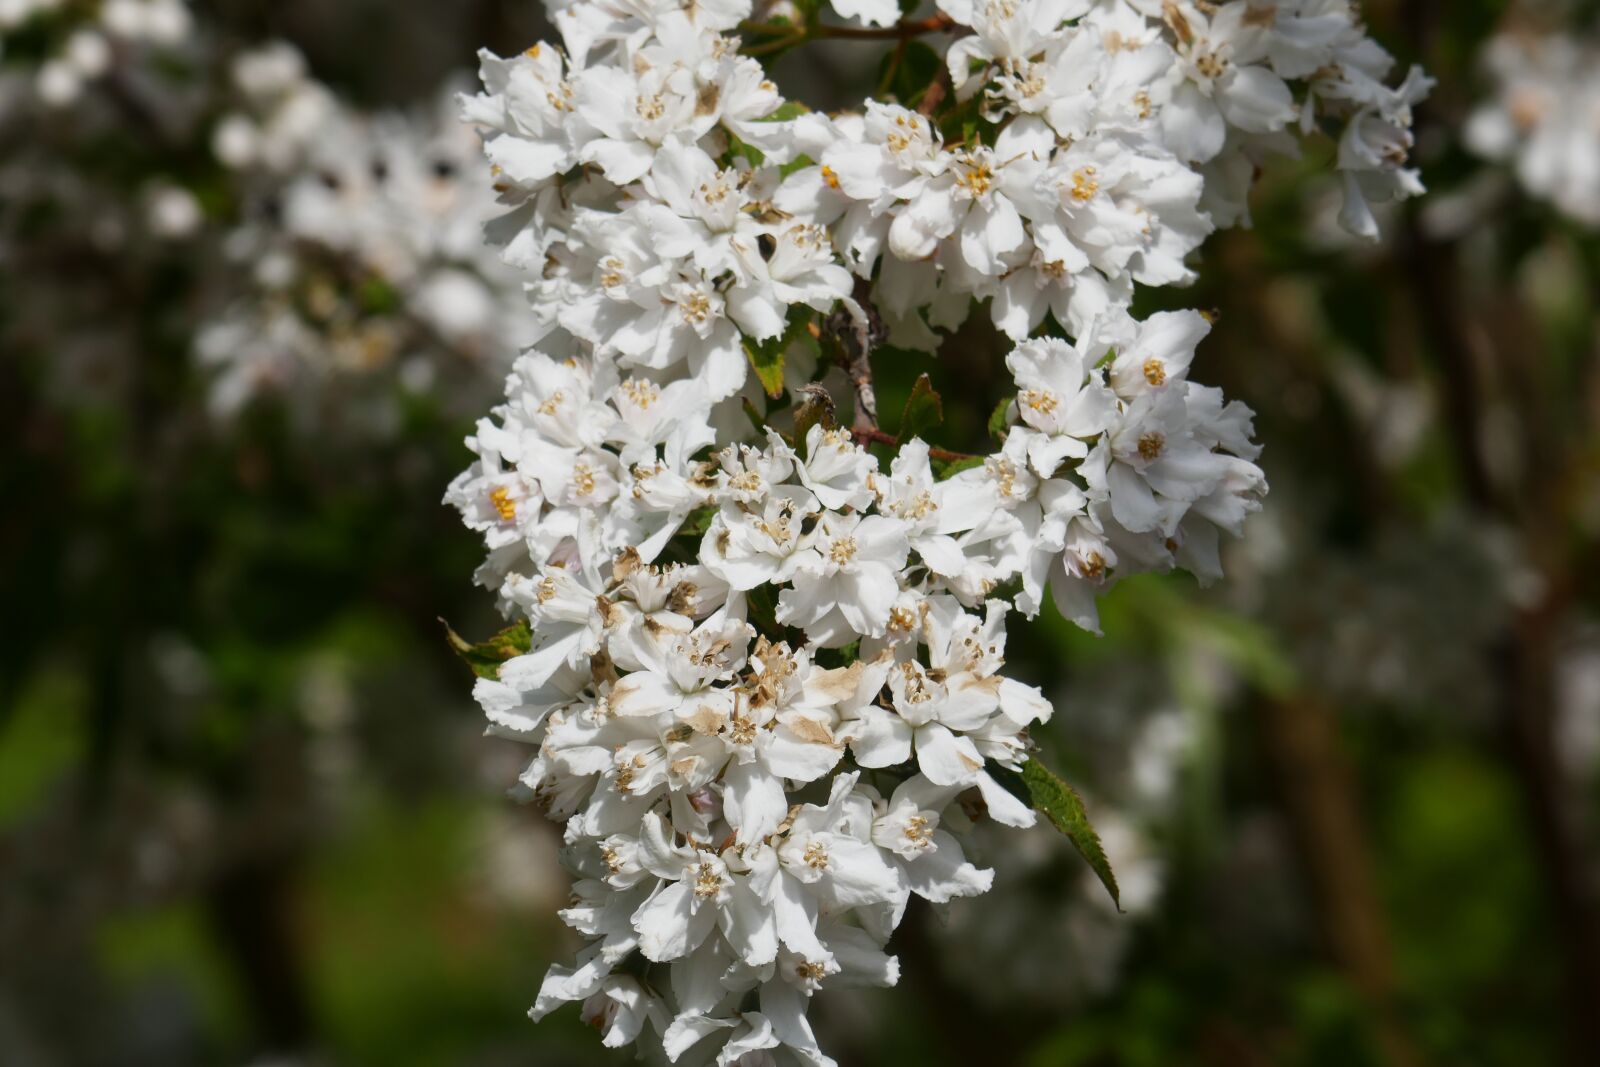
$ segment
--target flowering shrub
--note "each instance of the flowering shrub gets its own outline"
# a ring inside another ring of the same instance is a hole
[[[520,787],[565,828],[566,860],[578,879],[563,919],[590,942],[573,966],[551,969],[531,1014],[577,1000],[611,1045],[658,1042],[670,1060],[827,1064],[805,1014],[819,986],[895,983],[899,965],[884,949],[914,894],[937,904],[988,891],[994,876],[967,860],[958,834],[976,818],[1025,828],[1040,810],[1073,839],[1115,895],[1116,882],[1074,792],[1030,757],[1029,730],[1052,715],[1041,692],[1004,674],[1007,614],[1037,615],[1048,593],[1066,617],[1095,630],[1097,595],[1127,574],[1184,568],[1206,582],[1220,577],[1219,533],[1237,534],[1266,491],[1247,409],[1188,377],[1208,320],[1194,311],[1131,317],[1134,289],[1192,281],[1189,257],[1215,227],[1248,222],[1248,188],[1260,162],[1321,127],[1337,138],[1348,228],[1374,237],[1373,205],[1421,191],[1406,162],[1411,108],[1430,84],[1418,70],[1388,88],[1391,63],[1344,0],[1209,3],[1144,0],[948,0],[920,19],[883,0],[834,4],[618,4],[580,0],[552,6],[563,43],[483,60],[484,92],[465,101],[465,117],[482,128],[505,214],[489,231],[526,276],[537,336],[508,379],[505,401],[468,441],[477,458],[446,494],[488,549],[477,576],[515,625],[486,646],[459,645],[481,673],[476,692],[493,732],[537,747]],[[990,420],[1001,447],[988,456],[951,452],[925,440],[942,422],[942,401],[923,378],[891,428],[881,425],[871,368],[875,351],[935,350],[982,303],[1007,339],[1015,393]],[[881,95],[856,112],[826,115],[783,100],[760,60],[834,36],[885,40]]]

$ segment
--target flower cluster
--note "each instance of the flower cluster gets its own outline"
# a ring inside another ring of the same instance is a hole
[[[1110,324],[1097,342],[1024,341],[1009,359],[1020,389],[1004,450],[941,481],[922,441],[908,442],[887,471],[845,431],[814,424],[797,447],[776,433],[703,456],[716,433],[698,381],[618,377],[613,363],[530,354],[518,361],[507,402],[473,439],[480,460],[452,486],[450,497],[491,548],[480,576],[537,635],[533,647],[477,689],[495,731],[539,746],[521,782],[554,819],[562,820],[580,901],[563,918],[595,942],[575,968],[552,971],[534,1013],[581,998],[614,1043],[633,1039],[650,1019],[672,1055],[712,1035],[736,1051],[778,1041],[806,1057],[820,1056],[804,1019],[804,1002],[820,982],[893,981],[896,969],[882,948],[913,892],[937,903],[989,888],[942,826],[967,818],[951,801],[968,790],[993,820],[1027,826],[1033,814],[997,781],[990,768],[1017,769],[1028,748],[1025,730],[1051,713],[1039,691],[1003,676],[1005,589],[1024,610],[1036,611],[1047,583],[1070,616],[1092,626],[1095,593],[1117,575],[1178,562],[1213,574],[1218,525],[1235,532],[1264,489],[1244,410],[1186,378],[1205,320],[1192,312]],[[675,963],[668,983],[618,971],[636,955],[649,963]],[[754,990],[759,1012],[739,1007]]]
[[[1484,52],[1484,64],[1493,84],[1493,95],[1471,118],[1464,129],[1468,146],[1487,159],[1512,162],[1518,180],[1532,196],[1549,201],[1560,211],[1586,226],[1600,225],[1600,71],[1595,62],[1600,50],[1592,40],[1561,34],[1540,35],[1512,32],[1496,37]]]
[[[281,42],[243,53],[232,63],[233,107],[215,126],[210,137],[214,153],[234,174],[249,208],[244,222],[225,237],[222,252],[244,277],[242,293],[230,292],[204,323],[195,342],[199,358],[213,370],[212,407],[228,414],[262,391],[298,391],[342,373],[357,375],[398,364],[402,384],[416,392],[433,388],[441,355],[497,369],[532,335],[532,316],[522,295],[520,275],[484,245],[481,228],[497,211],[479,136],[455,119],[454,91],[446,90],[435,104],[409,114],[367,115],[339,105],[327,89],[308,76],[299,53]],[[481,381],[498,374],[452,374]]]
[[[579,881],[564,920],[591,942],[574,965],[551,970],[533,1015],[576,1000],[612,1046],[642,1040],[723,1064],[826,1063],[805,1015],[817,987],[896,980],[886,943],[914,894],[937,904],[987,891],[993,874],[970,863],[956,834],[976,819],[1031,825],[1029,730],[1052,715],[1041,692],[1003,673],[1007,613],[1038,614],[1048,595],[1068,619],[1097,630],[1097,595],[1128,574],[1184,568],[1206,582],[1219,576],[1219,530],[1237,535],[1266,490],[1247,408],[1188,378],[1208,318],[1190,311],[1131,317],[1133,288],[1190,282],[1189,257],[1215,225],[1240,222],[1255,163],[1323,120],[1337,122],[1350,225],[1373,233],[1369,203],[1421,190],[1406,162],[1411,105],[1429,85],[1418,71],[1393,90],[1382,83],[1391,64],[1343,2],[1201,4],[1142,0],[948,0],[931,19],[899,24],[893,4],[838,5],[836,12],[899,32],[953,37],[936,78],[906,98],[831,116],[786,103],[754,57],[831,31],[816,13],[752,22],[748,3],[618,5],[580,0],[553,9],[564,44],[483,60],[484,92],[464,100],[465,118],[480,127],[506,214],[489,228],[508,262],[525,270],[538,343],[515,364],[503,402],[467,442],[478,458],[446,494],[488,550],[477,577],[516,623],[476,690],[494,732],[537,746],[521,786],[565,831],[566,859]],[[983,299],[1012,348],[1005,360],[1015,392],[991,422],[1002,447],[985,456],[934,448],[909,405],[897,436],[879,429],[870,358],[885,343],[931,349]],[[835,417],[854,398],[851,428]]]
[[[370,113],[350,106],[310,74],[300,52],[283,42],[242,45],[180,0],[116,0],[87,4],[42,0],[0,0],[0,187],[14,219],[51,219],[50,226],[9,225],[0,240],[0,256],[20,274],[63,270],[65,247],[106,258],[135,277],[184,266],[189,342],[208,384],[212,412],[227,416],[263,394],[285,401],[302,428],[391,437],[403,399],[426,395],[463,415],[483,410],[516,350],[532,338],[532,315],[522,294],[522,276],[482,242],[482,225],[499,212],[480,136],[457,119],[456,86],[442,86],[436,100],[407,113]],[[113,341],[94,285],[45,285],[17,310],[18,336],[49,336],[51,370],[71,385],[115,380],[127,345]],[[88,167],[84,161],[123,150],[130,137],[147,147],[129,168]],[[125,296],[126,282],[98,269],[112,300]]]

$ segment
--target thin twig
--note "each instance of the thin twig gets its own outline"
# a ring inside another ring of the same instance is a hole
[[[863,430],[858,429],[851,432],[860,445],[875,443],[896,447],[900,444],[899,438],[880,429]],[[928,454],[930,458],[944,462],[961,462],[979,458],[973,454],[956,452],[929,445]]]

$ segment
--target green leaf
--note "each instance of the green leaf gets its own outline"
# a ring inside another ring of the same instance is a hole
[[[922,437],[927,430],[937,426],[944,421],[941,398],[931,385],[930,377],[924,372],[916,381],[902,413],[898,434],[899,442],[904,443],[916,437]]]
[[[758,148],[745,142],[736,136],[728,134],[729,145],[724,157],[721,162],[723,166],[732,166],[736,159],[743,158],[754,168],[760,167],[765,162],[765,155]]]
[[[1090,822],[1081,798],[1075,790],[1036,759],[1030,758],[1024,766],[1021,777],[1034,807],[1068,838],[1094,871],[1120,911],[1120,895],[1118,885],[1097,833]]]
[[[774,398],[780,397],[784,389],[784,354],[786,347],[783,335],[763,342],[753,342],[747,338],[744,342],[746,354],[757,377],[768,396]]]
[[[808,113],[812,110],[799,101],[787,100],[771,113],[756,121],[768,122],[789,121]]]
[[[805,332],[805,327],[815,313],[803,305],[791,305],[786,327],[780,335],[758,342],[747,337],[743,338],[743,345],[752,367],[768,396],[775,399],[781,396],[784,390],[784,365],[785,353],[789,346]]]
[[[814,654],[814,662],[823,667],[830,669],[836,669],[848,667],[858,661],[860,657],[860,645],[858,640],[838,649],[817,649]]]
[[[766,419],[755,407],[747,396],[742,401],[743,411],[752,424],[758,434],[764,433],[766,426]]]
[[[507,660],[527,653],[531,645],[531,631],[525,619],[503,630],[485,642],[474,644],[467,641],[441,619],[441,623],[445,628],[447,642],[479,678],[498,679],[500,666]]]
[[[776,599],[772,585],[762,585],[750,590],[746,600],[750,622],[757,626],[759,633],[778,634],[782,630],[776,620]]]
[[[966,470],[983,466],[988,457],[976,455],[957,460],[945,461],[934,461],[937,471],[938,480],[946,480]]]
[[[1015,403],[1017,397],[1013,394],[1002,399],[995,408],[988,421],[987,426],[990,436],[996,440],[1003,442],[1009,426],[1011,406]]]
[[[400,307],[401,301],[398,291],[383,279],[374,275],[366,278],[360,283],[357,295],[358,302],[363,312],[376,315],[390,314]]]
[[[779,166],[779,172],[781,177],[785,178],[798,171],[815,165],[815,161],[808,156],[800,153],[792,160]]]
[[[703,537],[709,528],[717,510],[716,506],[712,505],[697,509],[689,514],[676,532],[675,536],[698,538]]]
[[[892,94],[900,104],[908,106],[923,95],[942,70],[944,63],[939,54],[923,41],[908,41],[903,51],[898,50],[887,53],[879,66],[878,81],[884,93]]]

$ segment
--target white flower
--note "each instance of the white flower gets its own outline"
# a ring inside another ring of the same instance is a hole
[[[865,450],[854,444],[848,432],[841,430],[829,430],[818,424],[809,429],[806,440],[806,459],[799,467],[799,478],[825,508],[836,510],[864,508],[873,499],[869,481],[877,467],[876,460]]]
[[[1090,369],[1081,349],[1058,339],[1049,338],[1021,343],[1007,358],[1007,364],[1020,390],[1015,404],[1023,422],[1040,433],[1030,443],[1029,462],[1042,477],[1051,477],[1065,459],[1081,459],[1088,454],[1088,442],[1106,430],[1116,414],[1116,397]]]
[[[744,963],[757,966],[774,960],[777,950],[777,932],[772,912],[761,904],[747,878],[733,874],[720,856],[708,850],[673,845],[660,817],[647,813],[641,828],[639,856],[641,864],[661,881],[648,899],[635,910],[631,921],[639,937],[639,949],[647,959],[661,963],[681,958],[696,949],[717,928]]]
[[[1180,158],[1198,163],[1208,162],[1222,150],[1229,124],[1250,133],[1267,133],[1292,123],[1297,113],[1288,85],[1266,63],[1265,37],[1255,24],[1264,9],[1243,0],[1221,5],[1208,17],[1197,3],[1165,3],[1163,15],[1174,36],[1182,78],[1162,105],[1160,121],[1169,144]]]
[[[887,626],[909,550],[904,523],[888,517],[824,512],[817,522],[810,545],[800,551],[790,588],[783,590],[777,605],[778,621],[803,628],[809,638],[824,647],[840,647],[859,637],[881,637]]]

